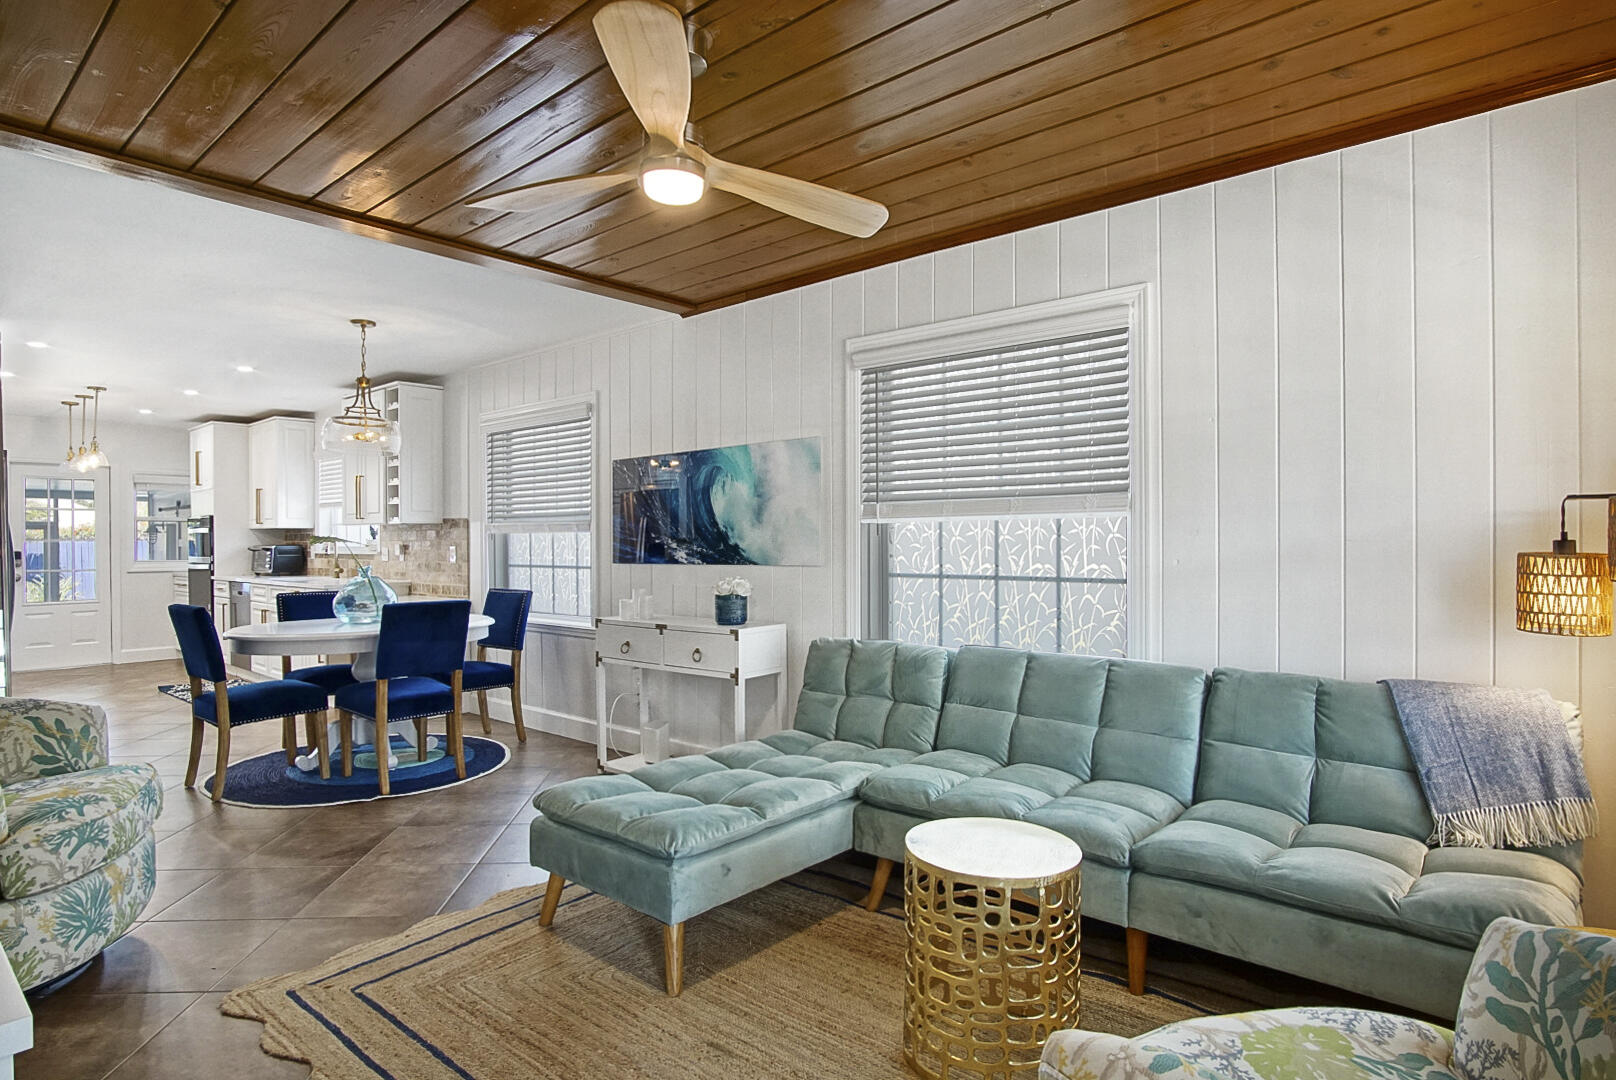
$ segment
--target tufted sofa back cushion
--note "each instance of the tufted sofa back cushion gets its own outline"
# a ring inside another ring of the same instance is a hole
[[[1432,831],[1432,821],[1388,690],[1379,684],[1222,668],[1213,671],[1204,726],[1195,801],[1230,800],[1270,808],[1308,824],[1335,824],[1403,835],[1424,842]]]
[[[793,728],[827,739],[841,740],[872,747],[898,748],[924,753],[933,749],[950,661],[949,651],[936,647],[899,644],[893,642],[819,638],[810,645]]]
[[[1146,662],[1036,653],[966,645],[955,655],[937,735],[937,748],[967,751],[1004,764],[1037,764],[1059,769],[1083,780],[1122,780],[1164,791],[1187,805],[1192,797],[1206,675],[1201,669]]]

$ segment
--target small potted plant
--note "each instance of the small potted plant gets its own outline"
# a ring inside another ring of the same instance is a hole
[[[737,626],[745,624],[748,618],[747,603],[752,587],[748,580],[737,576],[719,580],[714,588],[715,598],[715,620],[718,625],[727,626]]]

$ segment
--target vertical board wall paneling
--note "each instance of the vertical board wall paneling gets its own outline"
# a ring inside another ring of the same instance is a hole
[[[1215,220],[1212,187],[1201,187],[1160,198],[1160,266],[1159,299],[1163,377],[1161,404],[1163,439],[1161,474],[1163,514],[1163,659],[1210,668],[1218,664],[1219,465],[1217,451],[1219,432]]]
[[[1616,183],[1616,81],[1590,88],[1577,96],[1575,117],[1577,154],[1580,387],[1580,486],[1583,491],[1616,491],[1616,435],[1612,434],[1611,407],[1616,401]],[[1587,769],[1594,792],[1601,798],[1606,824],[1603,833],[1588,843],[1585,862],[1587,896],[1588,922],[1609,927],[1616,922],[1616,889],[1616,829],[1610,824],[1616,811],[1608,796],[1616,789],[1616,738],[1611,727],[1616,716],[1616,637],[1580,641],[1580,701],[1585,719]],[[1608,509],[1602,504],[1584,503],[1578,536],[1584,549],[1598,550]]]
[[[1343,373],[1341,328],[1341,182],[1339,157],[1330,156],[1290,163],[1275,171],[1278,392],[1278,665],[1281,670],[1340,676],[1343,670]]]
[[[450,412],[466,435],[447,455],[446,470],[474,477],[478,415],[505,405],[596,389],[601,402],[598,611],[643,581],[680,613],[707,614],[711,584],[733,568],[610,566],[608,468],[612,457],[800,435],[821,436],[826,480],[823,566],[742,569],[758,583],[757,616],[785,620],[791,633],[791,700],[811,638],[858,630],[850,547],[857,494],[848,485],[846,338],[1145,280],[1155,284],[1160,350],[1161,659],[1210,667],[1220,663],[1370,679],[1405,674],[1541,687],[1584,704],[1591,775],[1602,797],[1616,781],[1616,641],[1570,642],[1513,630],[1514,555],[1552,540],[1557,500],[1569,490],[1616,488],[1616,446],[1605,415],[1616,396],[1616,123],[1616,84],[1605,84],[1439,127],[868,271],[734,308],[602,337],[450,379]],[[545,708],[582,717],[592,712],[589,653],[573,644],[540,650]],[[674,717],[676,744],[716,742],[728,709],[722,687],[676,692],[654,686],[653,708]],[[1616,838],[1590,846],[1588,920],[1616,920]],[[1591,507],[1578,513],[1586,545],[1598,546],[1598,517]],[[773,695],[753,694],[754,731]]]
[[[1502,685],[1544,686],[1562,700],[1578,692],[1578,661],[1576,648],[1564,639],[1514,631],[1514,556],[1518,551],[1545,551],[1556,534],[1558,500],[1577,486],[1579,478],[1575,159],[1573,106],[1570,98],[1562,94],[1492,114],[1494,278],[1493,283],[1495,394],[1495,678]]]
[[[1216,263],[1216,339],[1218,434],[1218,656],[1221,664],[1270,671],[1278,665],[1278,600],[1277,407],[1275,309],[1274,175],[1270,170],[1221,182],[1214,187],[1217,240]]]
[[[1344,671],[1349,680],[1412,675],[1415,665],[1414,626],[1414,536],[1413,207],[1410,137],[1403,136],[1342,151],[1342,220],[1344,391]]]
[[[1414,134],[1415,374],[1416,676],[1441,680],[1491,682],[1494,588],[1491,575],[1478,573],[1478,553],[1491,552],[1493,479],[1490,156],[1488,119],[1483,115]]]

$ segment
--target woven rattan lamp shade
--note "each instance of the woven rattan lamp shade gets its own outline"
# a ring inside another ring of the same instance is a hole
[[[1530,632],[1582,637],[1608,636],[1612,634],[1612,581],[1608,556],[1603,553],[1522,552],[1517,556],[1517,629]]]

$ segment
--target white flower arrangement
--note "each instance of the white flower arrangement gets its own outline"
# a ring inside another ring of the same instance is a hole
[[[719,580],[714,587],[714,593],[719,596],[736,595],[748,598],[752,590],[752,585],[747,579],[737,576]]]

